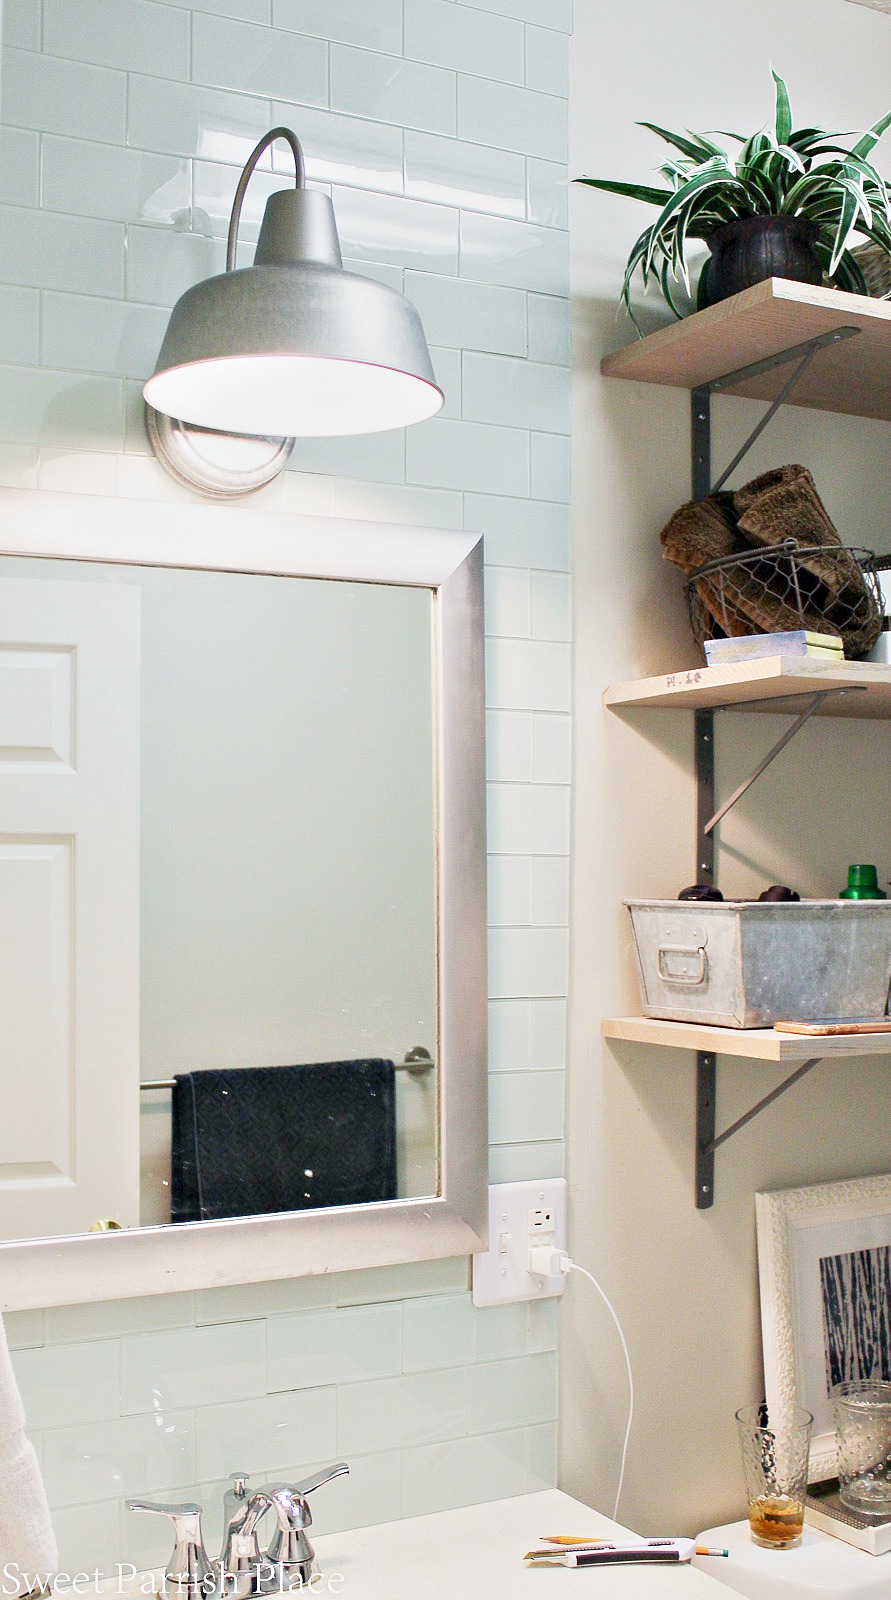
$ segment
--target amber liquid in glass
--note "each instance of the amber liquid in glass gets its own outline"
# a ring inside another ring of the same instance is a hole
[[[777,1495],[765,1495],[749,1502],[749,1517],[751,1536],[756,1543],[769,1548],[787,1548],[799,1543],[802,1535],[804,1516],[803,1502],[787,1496]]]

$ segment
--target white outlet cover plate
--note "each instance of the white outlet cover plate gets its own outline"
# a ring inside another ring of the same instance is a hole
[[[550,1180],[508,1183],[489,1186],[489,1250],[473,1255],[472,1288],[473,1303],[479,1307],[562,1295],[566,1282],[565,1274],[538,1278],[530,1274],[527,1267],[529,1244],[529,1213],[544,1208],[554,1212],[554,1239],[538,1237],[537,1244],[551,1244],[558,1249],[566,1249],[567,1184],[564,1178]]]

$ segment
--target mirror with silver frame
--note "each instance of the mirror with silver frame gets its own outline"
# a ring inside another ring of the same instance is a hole
[[[471,534],[229,509],[0,490],[0,1001],[6,1019],[0,1061],[6,1117],[0,1132],[0,1305],[3,1309],[254,1280],[470,1252],[484,1236],[486,1203],[484,730],[481,543]]]

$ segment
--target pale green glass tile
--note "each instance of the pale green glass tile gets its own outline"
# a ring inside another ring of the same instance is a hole
[[[39,1346],[44,1343],[44,1313],[39,1310],[3,1313],[3,1321],[7,1340],[10,1350]]]
[[[0,211],[0,280],[30,287],[76,291],[92,294],[120,295],[123,289],[124,259],[124,230],[122,224],[4,206]]]
[[[53,1507],[52,1521],[58,1547],[60,1571],[75,1573],[93,1571],[99,1559],[102,1578],[114,1576],[113,1564],[118,1558],[119,1509],[117,1500],[111,1499],[104,1502],[92,1502],[87,1506]]]
[[[500,495],[527,492],[529,485],[529,441],[527,432],[479,423],[434,418],[409,430],[406,440],[406,477],[409,482]]]
[[[524,500],[504,496],[465,494],[465,526],[481,531],[486,537],[486,559],[498,564],[564,571],[569,571],[570,536],[568,508],[565,504]]]
[[[528,1302],[479,1308],[475,1310],[475,1334],[474,1361],[488,1361],[518,1357],[526,1354],[528,1350]]]
[[[201,1407],[196,1411],[196,1470],[198,1479],[225,1478],[234,1471],[267,1474],[277,1479],[306,1459],[336,1458],[335,1394],[333,1388],[305,1388],[298,1393],[288,1393]]]
[[[565,1155],[562,1141],[558,1140],[492,1146],[489,1152],[489,1180],[493,1183],[538,1180],[564,1175]]]
[[[39,360],[39,324],[40,296],[37,290],[18,286],[2,285],[0,289],[0,362],[16,365],[35,365]]]
[[[562,367],[544,364],[541,360],[525,360],[480,352],[465,352],[462,373],[462,414],[467,420],[494,421],[517,428],[544,429],[568,435],[570,424],[570,376]]]
[[[84,1504],[85,1500],[106,1501],[121,1495],[169,1496],[172,1501],[188,1497],[181,1493],[195,1485],[194,1417],[192,1412],[166,1412],[48,1430],[45,1441],[44,1471],[51,1508]],[[157,1552],[158,1526],[154,1529]]]
[[[60,1343],[117,1337],[123,1334],[190,1326],[194,1323],[196,1297],[191,1291],[161,1295],[48,1308],[45,1313],[46,1343]]]
[[[526,1429],[527,1453],[527,1475],[526,1492],[532,1493],[555,1487],[557,1483],[557,1451],[558,1429],[556,1422],[547,1422]]]
[[[332,498],[329,514],[341,517],[391,521],[401,524],[453,529],[460,527],[462,515],[461,495],[455,491],[428,489],[405,485],[383,485],[331,478]]]
[[[44,0],[43,47],[48,54],[127,70],[133,68],[166,79],[176,79],[189,75],[189,16],[185,10],[149,0],[115,0],[111,7],[106,0],[78,0],[75,6],[68,0]]]
[[[338,437],[303,438],[297,440],[291,458],[292,466],[299,470],[343,477],[355,476],[365,480],[399,483],[405,480],[404,443],[404,430],[389,430],[383,433]]]
[[[103,449],[121,449],[123,445],[123,400],[122,385],[119,379],[88,376],[35,368],[0,367],[0,436],[17,443],[64,445],[70,448]]]
[[[130,225],[127,230],[126,271],[126,294],[130,300],[171,307],[186,290],[202,279],[225,271],[225,245],[222,240],[211,238],[201,234]]]
[[[46,365],[71,370],[110,373],[120,377],[145,378],[152,370],[169,320],[163,308],[139,306],[130,302],[94,299],[86,295],[68,295],[45,292],[42,301],[42,359]]]
[[[470,212],[462,212],[460,232],[460,274],[472,280],[566,296],[568,292],[568,238],[563,232]]]
[[[39,203],[40,177],[40,137],[37,132],[7,126],[0,129],[0,203],[18,206],[37,207]]]
[[[377,193],[401,194],[404,188],[403,171],[403,132],[401,127],[326,110],[320,111],[275,100],[272,107],[273,124],[295,122],[304,151],[308,182],[373,189]],[[293,161],[284,145],[276,145],[273,155],[274,169],[291,175]]]
[[[450,274],[458,271],[458,211],[397,196],[373,194],[365,190],[334,187],[333,200],[343,256],[382,262],[429,272]]]
[[[491,929],[488,942],[489,968],[489,993],[493,996],[554,996],[566,994],[568,984],[568,934],[563,928],[521,928]],[[562,1134],[562,1080],[553,1086],[560,1098],[558,1107],[541,1105],[542,1121],[532,1120],[535,1114],[528,1103],[544,1093],[541,1085],[537,1091],[528,1083],[547,1074],[524,1074],[523,1088],[513,1087],[518,1097],[512,1104],[504,1104],[509,1091],[508,1074],[497,1074],[490,1111],[490,1139],[492,1143],[514,1142],[535,1137],[554,1138]]]
[[[2,21],[3,47],[14,47],[36,51],[41,49],[41,0],[5,0]]]
[[[570,649],[565,642],[513,639],[490,639],[486,647],[487,684],[486,688],[487,704],[493,708],[523,710],[565,712],[570,711]],[[537,839],[530,835],[522,845],[490,839],[490,846],[508,853],[563,854],[565,849],[550,833]],[[555,794],[540,802],[534,796],[517,796],[518,801],[533,808],[529,813],[530,818],[539,804],[558,803]]]
[[[530,713],[493,711],[486,712],[486,753],[487,777],[489,782],[512,782],[523,783],[532,781],[532,717]],[[496,1023],[490,1007],[489,1067],[515,1067],[522,1062],[502,1058],[494,1030]],[[510,1002],[494,1002],[495,1006]]]
[[[358,5],[355,0],[273,0],[273,22],[278,27],[368,49],[398,55],[402,53],[402,0],[364,0]]]
[[[533,432],[531,440],[531,480],[532,494],[536,498],[569,502],[571,482],[570,438],[548,432],[538,433]]]
[[[524,220],[526,203],[524,158],[520,155],[406,128],[405,135],[405,193],[413,198]],[[439,0],[451,8],[454,0]]]
[[[488,1058],[490,1071],[529,1069],[531,1063],[532,1001],[525,999],[489,1000]],[[528,769],[519,770],[513,775],[516,781],[531,781],[532,731],[532,718],[523,713],[504,713],[492,712],[490,718],[504,717],[523,718],[524,753],[528,758]],[[503,781],[508,775],[500,772],[496,776]]]
[[[77,140],[46,136],[42,143],[42,204],[47,210],[115,220],[171,226],[188,215],[191,195],[189,167],[185,160]]]
[[[569,303],[565,297],[529,294],[527,300],[529,351],[530,360],[537,363],[548,363],[569,368],[572,359]],[[556,420],[551,431],[568,432],[568,428]],[[568,372],[565,381],[567,392],[569,385]]]
[[[265,27],[196,12],[193,17],[192,81],[197,83],[271,97],[319,105],[328,104],[328,45],[323,41],[283,30]]]
[[[524,1494],[526,1486],[526,1436],[523,1428],[476,1437],[459,1439],[445,1444],[426,1445],[403,1452],[403,1515],[409,1517]]]
[[[115,143],[123,143],[125,130],[126,74],[84,63],[10,48],[3,46],[2,108],[4,121],[12,125]]]
[[[544,1353],[506,1360],[486,1362],[468,1371],[468,1433],[488,1433],[496,1430],[554,1421],[557,1415],[557,1375],[556,1358],[553,1353]]]
[[[467,1365],[473,1360],[475,1312],[469,1296],[465,1293],[460,1296],[419,1299],[406,1303],[403,1309],[403,1364],[405,1372],[410,1372]]]
[[[492,1144],[514,1144],[535,1141],[556,1141],[562,1137],[564,1113],[564,1081],[562,1072],[495,1073],[490,1079],[490,1139]],[[560,959],[566,948],[565,934],[560,930],[520,930],[519,934],[542,934],[542,945],[551,934],[558,950],[554,960],[561,974],[565,971],[565,964]],[[521,981],[526,972],[523,959],[516,961]]]
[[[525,84],[529,88],[567,99],[569,92],[569,58],[568,41],[566,35],[549,27],[538,27],[528,23],[526,27],[525,72]]]
[[[459,1437],[467,1433],[467,1375],[465,1369],[457,1369],[421,1373],[344,1386],[338,1392],[338,1452],[348,1459],[353,1452],[364,1453],[380,1449],[389,1450]]]
[[[565,165],[527,156],[527,217],[530,222],[544,226],[564,230],[568,230],[568,183]]]
[[[336,1303],[343,1305],[407,1298],[419,1295],[447,1293],[466,1288],[469,1280],[469,1266],[467,1256],[376,1268],[360,1269],[354,1272],[337,1274],[334,1278]]]
[[[527,1338],[527,1347],[530,1353],[554,1350],[558,1350],[558,1316],[561,1297],[552,1296],[545,1299],[527,1302],[526,1309],[528,1321]]]
[[[120,1349],[116,1343],[98,1342],[24,1349],[12,1352],[13,1369],[20,1389],[29,1428],[51,1430],[64,1425],[92,1422],[118,1417]]]
[[[503,17],[456,7],[452,0],[405,0],[404,53],[406,57],[459,71],[517,84],[524,82],[524,30],[521,22]]]
[[[459,4],[468,6],[481,11],[488,11],[559,30],[567,34],[572,32],[572,0],[458,0]]]
[[[354,49],[333,43],[330,49],[330,102],[332,109],[384,121],[399,126],[449,134],[456,133],[456,74],[437,67],[404,60],[398,57]]]
[[[500,147],[556,162],[565,161],[567,156],[567,102],[559,97],[482,78],[461,74],[458,79],[457,112],[457,132],[459,137],[473,142]]]
[[[522,291],[468,282],[462,279],[408,271],[405,276],[405,292],[419,311],[428,339],[437,344],[457,348],[487,350],[509,355],[526,355],[526,299]]]
[[[328,1274],[253,1284],[241,1284],[201,1291],[196,1296],[197,1306],[196,1323],[203,1324],[243,1321],[283,1313],[312,1309],[333,1304],[333,1294]]]
[[[267,99],[185,83],[167,83],[159,96],[157,80],[134,73],[129,78],[127,117],[127,144],[138,149],[224,162],[242,168],[258,140],[277,122]],[[262,161],[268,166],[272,159],[267,155]]]
[[[267,1331],[267,1386],[270,1392],[313,1388],[318,1385],[346,1383],[394,1375],[402,1370],[402,1307],[398,1304],[375,1304],[299,1313],[270,1320]]]
[[[266,1394],[265,1351],[266,1322],[258,1321],[189,1328],[130,1336],[122,1339],[121,1412],[125,1415],[214,1403],[223,1393],[233,1400]]]

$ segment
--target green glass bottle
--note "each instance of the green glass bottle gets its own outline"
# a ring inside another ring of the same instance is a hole
[[[887,898],[886,893],[878,887],[877,869],[875,865],[867,864],[849,865],[847,886],[841,891],[840,898],[852,900],[883,900]]]

